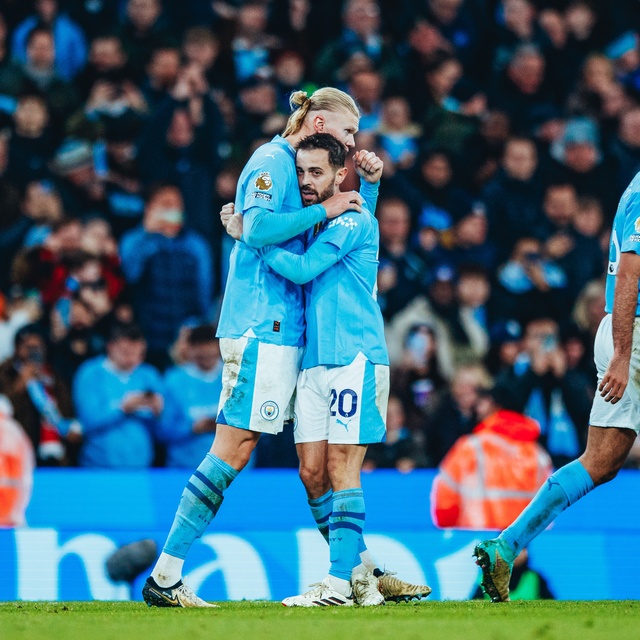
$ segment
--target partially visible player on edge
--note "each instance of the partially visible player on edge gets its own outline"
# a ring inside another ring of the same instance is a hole
[[[224,367],[216,435],[211,450],[189,480],[183,493],[163,551],[143,589],[143,597],[148,606],[211,607],[182,582],[182,570],[185,558],[194,541],[201,536],[216,514],[223,500],[224,492],[248,461],[261,432],[276,433],[281,432],[284,418],[295,388],[304,342],[304,309],[302,289],[270,270],[251,248],[278,243],[289,249],[302,251],[303,237],[298,235],[316,224],[336,217],[347,210],[361,211],[362,197],[356,192],[338,193],[321,204],[303,208],[296,176],[294,146],[302,139],[316,132],[330,132],[347,148],[352,148],[359,123],[359,110],[351,97],[335,88],[322,88],[309,97],[305,92],[294,92],[291,99],[293,112],[282,135],[263,145],[254,152],[240,176],[236,194],[236,209],[243,214],[244,242],[235,242],[218,328]],[[370,189],[369,197],[378,198],[376,185]]]
[[[354,604],[354,594],[360,589],[358,603],[362,605],[384,604],[384,597],[377,588],[367,589],[366,570],[360,559],[365,509],[360,473],[367,445],[383,441],[386,433],[385,420],[389,387],[389,362],[384,336],[383,320],[376,298],[379,239],[376,218],[365,210],[362,215],[346,213],[321,225],[316,236],[302,256],[275,246],[260,250],[260,255],[272,269],[299,285],[307,284],[306,315],[307,325],[306,348],[298,381],[295,408],[297,419],[294,434],[296,443],[328,443],[326,466],[332,491],[328,523],[331,564],[328,576],[305,594],[284,599],[283,605],[309,607]],[[345,147],[330,134],[320,133],[305,138],[297,145],[296,166],[304,205],[312,206],[334,195],[347,174]],[[358,566],[363,568],[352,577],[352,572]]]
[[[640,429],[640,173],[638,173],[621,197],[613,223],[607,274],[605,315],[595,336],[594,357],[598,372],[598,391],[593,400],[586,450],[579,458],[553,473],[521,515],[496,539],[485,541],[477,545],[474,553],[483,574],[483,587],[494,602],[509,601],[509,580],[515,557],[562,512],[596,487],[613,479],[624,463]]]

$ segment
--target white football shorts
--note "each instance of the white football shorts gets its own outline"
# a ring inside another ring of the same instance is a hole
[[[595,394],[590,416],[590,425],[600,427],[611,427],[626,428],[640,433],[640,317],[634,320],[632,343],[632,353],[630,363],[629,382],[621,399],[615,405],[605,401],[598,390]],[[607,314],[600,323],[594,342],[594,359],[597,369],[599,386],[613,353],[612,318],[611,314]]]
[[[292,419],[291,407],[304,348],[263,343],[254,337],[244,336],[240,338],[220,338],[221,355],[224,363],[222,378],[222,390],[219,403],[218,423],[257,432],[276,434],[282,431],[284,421]]]
[[[386,417],[389,389],[389,367],[385,365],[375,365],[360,353],[351,364],[346,366],[320,366],[301,371],[298,378],[295,403],[294,438],[296,443],[326,441],[330,444],[370,444],[384,441],[386,433]]]

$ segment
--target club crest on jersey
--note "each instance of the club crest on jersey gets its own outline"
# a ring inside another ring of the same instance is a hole
[[[637,217],[635,221],[634,226],[636,233],[640,233],[640,217]]]
[[[255,188],[259,189],[263,191],[268,191],[272,189],[273,183],[269,172],[265,171],[259,174],[255,181]]]
[[[260,414],[262,418],[268,421],[272,421],[276,419],[279,413],[279,407],[275,402],[271,401],[267,401],[261,406],[260,410]]]

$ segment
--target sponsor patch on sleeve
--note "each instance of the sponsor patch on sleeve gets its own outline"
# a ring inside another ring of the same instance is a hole
[[[272,195],[267,193],[256,191],[251,194],[251,196],[255,199],[259,199],[263,200],[267,202],[271,202],[272,200]]]

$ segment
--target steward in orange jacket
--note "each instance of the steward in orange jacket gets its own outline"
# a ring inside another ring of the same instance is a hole
[[[12,407],[6,397],[0,395],[0,527],[13,527],[25,525],[25,511],[31,496],[35,458],[31,443],[23,428],[12,418]]]
[[[503,409],[497,409],[475,427],[472,434],[459,438],[443,460],[433,484],[431,496],[432,515],[435,526],[474,529],[503,529],[510,525],[527,505],[552,471],[551,459],[547,453],[537,442],[540,432],[538,423],[522,414]]]

